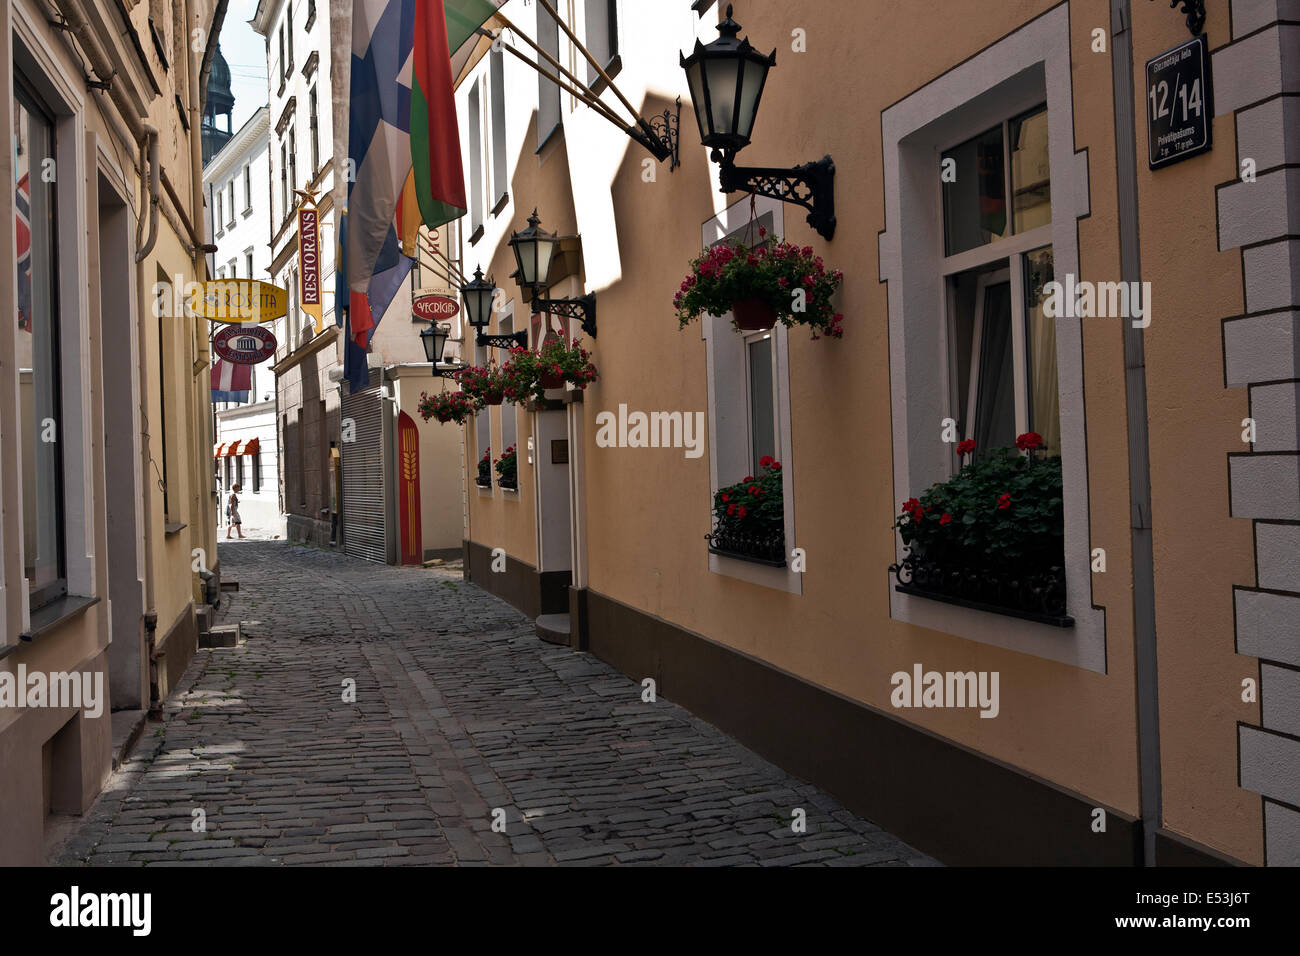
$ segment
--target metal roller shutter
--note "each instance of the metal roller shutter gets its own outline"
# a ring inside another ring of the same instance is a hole
[[[350,395],[344,386],[341,404],[342,419],[352,419],[355,429],[354,442],[340,442],[343,487],[344,549],[346,554],[381,563],[386,562],[386,534],[384,486],[382,410],[383,404],[377,383],[378,371],[371,371],[371,388]]]

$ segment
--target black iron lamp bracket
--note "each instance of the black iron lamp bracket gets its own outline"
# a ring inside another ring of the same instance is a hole
[[[1186,23],[1191,35],[1195,37],[1202,33],[1207,17],[1204,0],[1170,0],[1170,9],[1182,4],[1181,12],[1186,16]]]
[[[829,154],[820,160],[803,164],[790,169],[763,167],[736,167],[730,155],[717,154],[714,160],[719,162],[721,192],[728,193],[741,190],[801,206],[809,210],[806,222],[828,241],[833,238],[836,225],[834,194],[834,164]]]
[[[670,160],[670,173],[680,166],[680,129],[681,97],[677,96],[675,107],[666,108],[662,113],[647,120],[642,118],[638,119],[638,128],[628,131],[630,135],[644,146],[659,161]]]
[[[522,331],[503,335],[488,335],[481,333],[477,334],[475,341],[477,346],[482,347],[507,349],[527,346],[527,331]]]
[[[532,305],[537,311],[562,316],[572,320],[580,320],[583,331],[594,339],[597,335],[596,314],[596,302],[594,294],[589,294],[576,299],[560,299],[556,300],[537,298],[533,300]]]

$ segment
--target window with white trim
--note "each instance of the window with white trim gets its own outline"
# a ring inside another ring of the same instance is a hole
[[[708,498],[701,503],[711,518],[715,494],[720,490],[762,473],[761,460],[771,457],[781,464],[782,508],[784,520],[784,566],[711,550],[708,557],[710,571],[791,593],[802,593],[801,575],[790,570],[788,557],[795,544],[793,442],[791,433],[788,330],[778,323],[771,331],[738,333],[729,316],[705,316],[701,320],[701,332],[706,344],[706,367],[708,379],[707,437],[711,480]],[[748,196],[704,224],[702,237],[705,247],[739,239],[753,246],[761,241],[780,242],[783,236],[784,209],[779,201],[757,197],[752,221]]]
[[[538,75],[537,148],[539,152],[562,122],[560,87],[553,81],[540,74]],[[552,57],[559,61],[559,26],[542,5],[537,4],[536,40],[539,47]],[[549,74],[555,74],[554,67],[543,58],[537,57],[539,66]]]
[[[595,60],[600,63],[606,74],[612,77],[615,58],[619,56],[619,50],[617,0],[586,0],[585,8],[586,45]],[[598,71],[589,64],[588,75],[588,84],[597,89],[603,82]]]
[[[1074,625],[1063,629],[1040,617],[1029,619],[899,591],[893,573],[888,572],[891,617],[917,626],[1104,673],[1106,669],[1105,612],[1092,604],[1081,328],[1077,319],[1045,320],[1039,302],[1044,283],[1079,271],[1077,220],[1089,213],[1088,153],[1075,150],[1069,11],[1064,4],[1041,15],[887,108],[881,117],[886,223],[879,239],[880,277],[888,286],[891,412],[895,505],[947,479],[958,465],[954,443],[943,440],[947,418],[958,422],[961,436],[995,447],[1024,431],[1037,431],[1060,459],[1064,524],[1065,613]],[[907,554],[897,533],[890,531],[898,562]]]
[[[470,192],[471,231],[476,234],[482,226],[485,216],[483,195],[484,189],[483,137],[482,130],[480,83],[477,79],[472,86],[468,97],[469,129]]]
[[[22,465],[23,564],[32,610],[67,594],[65,524],[63,501],[64,471],[61,451],[62,401],[59,370],[61,362],[56,188],[48,171],[54,169],[55,143],[53,115],[19,77],[15,76],[13,153],[17,230],[17,357],[20,409],[19,421]]]
[[[491,191],[489,195],[489,208],[495,212],[506,197],[508,189],[507,176],[506,116],[505,111],[504,54],[499,50],[490,53],[489,82],[491,136],[491,166],[492,172]]]

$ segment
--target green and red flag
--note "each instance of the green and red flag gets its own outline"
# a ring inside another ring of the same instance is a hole
[[[467,204],[454,97],[451,55],[477,31],[496,11],[498,4],[488,0],[415,0],[415,11],[410,133],[414,188],[420,216],[427,227],[434,228],[465,215]]]

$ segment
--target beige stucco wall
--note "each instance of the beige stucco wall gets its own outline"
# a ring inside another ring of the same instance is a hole
[[[1232,585],[1255,586],[1252,528],[1248,520],[1229,517],[1227,454],[1249,449],[1242,441],[1242,421],[1249,413],[1246,391],[1224,389],[1221,318],[1244,312],[1240,254],[1217,251],[1216,186],[1237,177],[1234,118],[1231,114],[1215,118],[1211,153],[1155,172],[1146,169],[1147,141],[1144,119],[1137,128],[1139,216],[1143,225],[1142,278],[1150,280],[1157,314],[1146,333],[1157,622],[1159,638],[1160,708],[1165,825],[1255,864],[1263,863],[1261,799],[1237,786],[1236,722],[1259,724],[1259,704],[1242,701],[1242,679],[1259,677],[1256,660],[1235,655]],[[1152,5],[1134,3],[1136,111],[1145,118],[1144,61],[1188,39],[1182,19]],[[1209,4],[1206,29],[1212,51],[1230,38],[1227,5]]]
[[[1121,321],[1085,320],[1082,333],[1091,546],[1106,549],[1107,571],[1092,577],[1092,602],[1106,613],[1106,671],[1098,673],[892,621],[882,570],[894,557],[887,289],[879,280],[876,237],[885,228],[880,112],[1055,5],[1027,0],[995,4],[950,0],[934,16],[961,28],[936,30],[934,17],[900,17],[894,3],[832,1],[747,6],[736,15],[758,47],[777,50],[753,143],[742,156],[743,164],[786,166],[830,153],[835,161],[838,232],[828,244],[808,228],[798,207],[786,207],[786,237],[815,249],[847,275],[840,299],[845,339],[814,342],[796,328],[789,336],[796,544],[809,555],[799,597],[710,573],[702,538],[709,528],[710,464],[673,449],[610,450],[594,445],[596,412],[617,409],[702,411],[707,409],[705,351],[697,325],[678,332],[670,300],[714,208],[710,173],[687,102],[682,116],[682,168],[643,182],[640,148],[630,144],[611,189],[624,277],[599,293],[600,337],[589,341],[602,377],[585,395],[588,568],[590,588],[1130,814],[1139,813],[1125,371]],[[1231,119],[1218,119],[1213,154],[1152,176],[1145,169],[1143,62],[1187,37],[1182,17],[1158,4],[1134,3],[1135,75],[1144,278],[1153,282],[1155,320],[1147,336],[1166,826],[1246,860],[1260,862],[1259,800],[1236,787],[1235,721],[1255,719],[1255,706],[1240,704],[1241,661],[1233,657],[1231,584],[1252,584],[1249,525],[1228,518],[1225,454],[1239,445],[1245,398],[1223,392],[1219,316],[1241,312],[1237,258],[1215,253],[1214,184],[1233,178]],[[1086,152],[1091,213],[1078,222],[1080,279],[1119,280],[1118,203],[1110,55],[1093,52],[1093,28],[1110,26],[1106,0],[1075,0],[1069,6],[1075,150]],[[1002,714],[986,721],[971,710],[893,710],[889,676],[920,662],[928,669],[999,671]],[[541,208],[546,227],[564,233],[570,186],[544,150],[539,159],[521,154],[511,186],[516,209]],[[526,556],[532,546],[531,500],[507,517],[508,504],[470,491],[472,540]],[[796,26],[808,30],[809,53],[792,53],[788,39]],[[503,243],[490,260],[498,278],[514,268]],[[1212,9],[1207,31],[1226,37],[1226,12]],[[483,258],[489,254],[466,248],[468,266]]]

